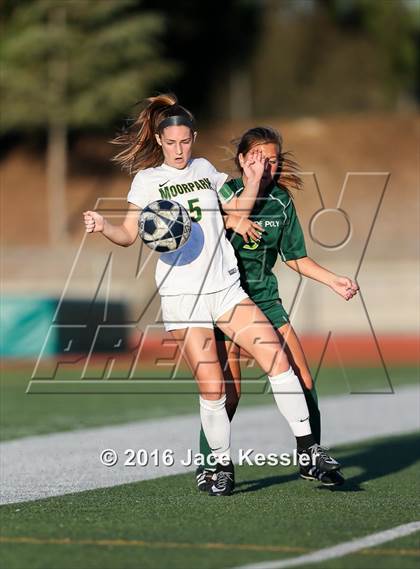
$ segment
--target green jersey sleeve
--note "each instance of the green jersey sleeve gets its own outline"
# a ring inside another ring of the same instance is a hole
[[[229,182],[225,182],[220,188],[218,191],[218,195],[221,202],[225,203],[230,201],[233,197],[235,193]]]
[[[283,261],[288,261],[297,259],[308,256],[307,255],[303,232],[292,200],[292,198],[285,209],[287,220],[279,238],[278,250]]]

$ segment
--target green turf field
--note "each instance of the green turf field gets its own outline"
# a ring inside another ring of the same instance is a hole
[[[77,429],[93,426],[108,425],[188,413],[198,413],[198,404],[195,386],[192,380],[187,383],[189,393],[185,393],[185,386],[171,387],[172,394],[164,394],[165,389],[158,384],[149,387],[162,392],[158,394],[148,393],[112,393],[112,387],[107,380],[103,380],[104,388],[93,385],[91,393],[85,392],[80,393],[80,383],[72,384],[76,393],[26,393],[31,374],[32,368],[27,367],[19,370],[3,371],[1,383],[1,439],[6,440],[30,435]],[[341,369],[325,368],[320,372],[317,382],[319,396],[371,391],[388,392],[390,388],[383,370],[374,368],[346,368],[345,373]],[[241,400],[241,406],[248,405],[272,404],[272,395],[261,393],[267,384],[264,380],[248,382],[244,379],[243,386],[244,395]],[[413,367],[408,367],[389,368],[389,375],[393,386],[415,383],[418,379],[418,370]],[[110,389],[108,394],[94,393],[99,389]],[[60,390],[64,382],[60,382]],[[54,380],[49,382],[54,385]]]
[[[0,509],[2,522],[2,566],[11,569],[83,569],[116,568],[120,569],[213,568],[219,569],[260,561],[293,557],[420,519],[417,439],[413,434],[341,447],[335,454],[343,463],[348,482],[345,486],[331,491],[315,483],[299,480],[293,467],[237,467],[237,489],[232,497],[214,498],[198,493],[194,486],[192,473],[32,502],[4,506]],[[383,568],[404,569],[418,567],[420,555],[419,532],[337,560],[310,566],[317,568]]]

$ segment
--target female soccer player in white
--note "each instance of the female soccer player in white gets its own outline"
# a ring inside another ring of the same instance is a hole
[[[319,444],[321,427],[315,387],[303,350],[280,299],[277,280],[272,270],[278,257],[299,274],[323,283],[346,300],[350,300],[357,292],[358,286],[352,279],[335,274],[322,267],[307,255],[303,233],[292,200],[291,189],[300,189],[302,182],[298,174],[297,165],[282,149],[282,138],[275,129],[267,127],[255,127],[245,132],[237,142],[235,162],[241,176],[226,182],[222,189],[223,195],[241,195],[247,182],[247,174],[244,167],[251,153],[259,148],[269,165],[262,176],[256,202],[248,218],[263,229],[251,239],[227,232],[236,254],[243,288],[271,322],[283,344],[291,365],[302,384],[309,410],[312,433]],[[215,339],[226,342],[226,346],[218,346],[226,379],[225,391],[227,396],[226,405],[228,416],[232,419],[239,401],[241,372],[239,347],[217,330]],[[300,465],[300,474],[303,478],[320,480],[324,485],[332,486],[340,484],[344,481],[339,471],[324,472],[311,465]],[[212,471],[210,463],[206,468],[198,468],[196,473],[198,489],[206,489]],[[209,456],[210,450],[202,430],[200,436],[200,452],[205,456]],[[235,221],[233,211],[228,221],[230,226],[238,226],[242,221]]]
[[[219,208],[219,199],[225,212],[241,211],[245,216],[251,211],[267,164],[258,150],[250,155],[244,166],[248,180],[241,195],[224,195],[223,187],[228,175],[219,172],[204,158],[190,158],[196,131],[193,115],[178,103],[174,95],[162,95],[145,100],[145,106],[128,130],[114,141],[126,148],[114,158],[122,167],[135,174],[128,196],[129,208],[122,225],[114,225],[94,211],[84,211],[86,232],[100,232],[112,242],[122,246],[131,246],[137,238],[139,213],[147,204],[158,199],[173,199],[184,206],[195,221],[203,242],[201,252],[188,264],[169,263],[162,255],[157,263],[156,282],[161,297],[162,313],[165,327],[179,343],[198,384],[200,395],[200,415],[204,432],[216,461],[216,468],[209,491],[209,495],[229,495],[234,487],[233,467],[230,457],[230,422],[226,412],[223,373],[218,359],[214,330],[215,325],[251,354],[269,378],[278,408],[288,422],[297,440],[298,451],[307,454],[320,470],[328,471],[340,469],[340,465],[317,444],[311,432],[308,409],[299,380],[291,367],[273,327],[258,307],[252,303],[240,285],[238,268],[234,250],[226,238],[222,215]]]

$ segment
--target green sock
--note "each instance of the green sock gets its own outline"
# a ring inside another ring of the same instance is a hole
[[[318,397],[316,391],[315,384],[311,390],[303,389],[309,412],[309,419],[312,433],[317,443],[320,444],[321,436],[321,421],[320,412],[318,406]]]
[[[206,437],[203,429],[201,425],[200,434],[200,442],[199,440],[200,453],[204,456],[205,460],[204,464],[204,468],[212,470],[214,470],[214,465],[211,465],[208,460],[209,457],[212,453],[211,449],[206,438]]]

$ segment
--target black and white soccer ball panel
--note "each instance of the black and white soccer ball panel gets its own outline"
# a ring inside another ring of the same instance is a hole
[[[143,237],[148,240],[159,240],[163,238],[168,232],[168,224],[165,220],[160,217],[163,214],[159,213],[157,214],[149,211],[144,213],[143,233]],[[151,233],[147,232],[146,228],[151,229]]]
[[[164,252],[173,251],[186,243],[191,231],[191,220],[189,214],[182,205],[170,200],[158,200],[147,205],[140,215],[139,222],[139,232],[140,236],[147,246],[159,252]]]

